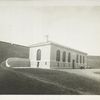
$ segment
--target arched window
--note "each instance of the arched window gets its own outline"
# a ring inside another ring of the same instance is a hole
[[[41,60],[41,50],[39,48],[37,51],[37,60]]]
[[[68,53],[68,62],[71,62],[71,53]]]
[[[60,61],[60,50],[57,50],[56,55],[56,61]]]
[[[66,52],[64,50],[62,57],[62,61],[65,62],[66,62]]]
[[[80,54],[80,63],[82,63],[82,56]]]
[[[79,59],[79,55],[77,53],[76,58],[76,63],[78,63]]]
[[[83,65],[85,62],[85,57],[83,55]]]

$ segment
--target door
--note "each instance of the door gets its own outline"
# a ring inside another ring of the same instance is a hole
[[[39,66],[40,62],[37,62],[37,68],[39,68]]]

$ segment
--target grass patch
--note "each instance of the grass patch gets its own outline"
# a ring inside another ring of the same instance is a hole
[[[72,95],[81,94],[87,94],[85,95],[92,94],[100,94],[100,82],[98,82],[94,80],[74,74],[66,72],[54,70],[42,69],[29,68],[25,69],[22,68],[18,69],[6,68],[0,68],[0,94],[68,94]]]
[[[100,82],[95,81],[91,79],[77,75],[71,73],[58,71],[54,70],[37,69],[36,69],[15,69],[15,71],[17,71],[27,76],[30,76],[34,78],[34,77],[40,80],[46,81],[54,83],[55,85],[59,85],[63,87],[65,87],[63,88],[67,91],[72,90],[75,92],[76,90],[76,94],[100,94]],[[70,93],[73,94],[75,93]],[[66,92],[65,94],[67,94]]]
[[[76,91],[74,91],[70,89],[67,89],[60,85],[57,85],[52,82],[51,83],[46,81],[42,81],[35,77],[30,77],[19,72],[20,71],[15,71],[11,69],[6,68],[4,69],[0,68],[0,94],[80,94]]]

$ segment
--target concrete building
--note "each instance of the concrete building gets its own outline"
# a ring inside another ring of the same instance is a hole
[[[78,68],[83,68],[81,67],[86,68],[87,66],[87,53],[82,52],[68,47],[63,46],[53,42],[47,41],[49,42],[35,44],[30,46],[30,52],[29,57],[31,65],[31,67],[36,68],[43,68],[52,69],[50,68],[55,69],[60,69],[64,68],[62,69],[71,68],[71,69]]]

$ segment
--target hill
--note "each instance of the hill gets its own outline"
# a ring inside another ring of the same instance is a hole
[[[100,82],[78,75],[66,72],[58,71],[54,70],[40,69],[34,69],[30,68],[22,69],[24,68],[16,69],[10,69],[12,68],[2,69],[1,67],[0,72],[0,94],[72,94],[100,94]]]
[[[0,68],[0,94],[72,94],[70,93],[75,94],[80,94],[76,92],[78,91],[75,91],[67,89],[63,89],[63,87],[59,85],[54,84],[49,82],[39,80],[39,79],[34,76],[35,77],[30,77],[23,74],[17,71],[11,70],[13,69],[7,69],[9,68],[4,69]]]
[[[90,66],[92,68],[100,68],[100,56],[88,56],[88,66]]]
[[[9,43],[0,41],[0,63],[6,60],[7,58],[12,57],[26,58],[29,58],[29,48],[25,46],[14,44]]]

